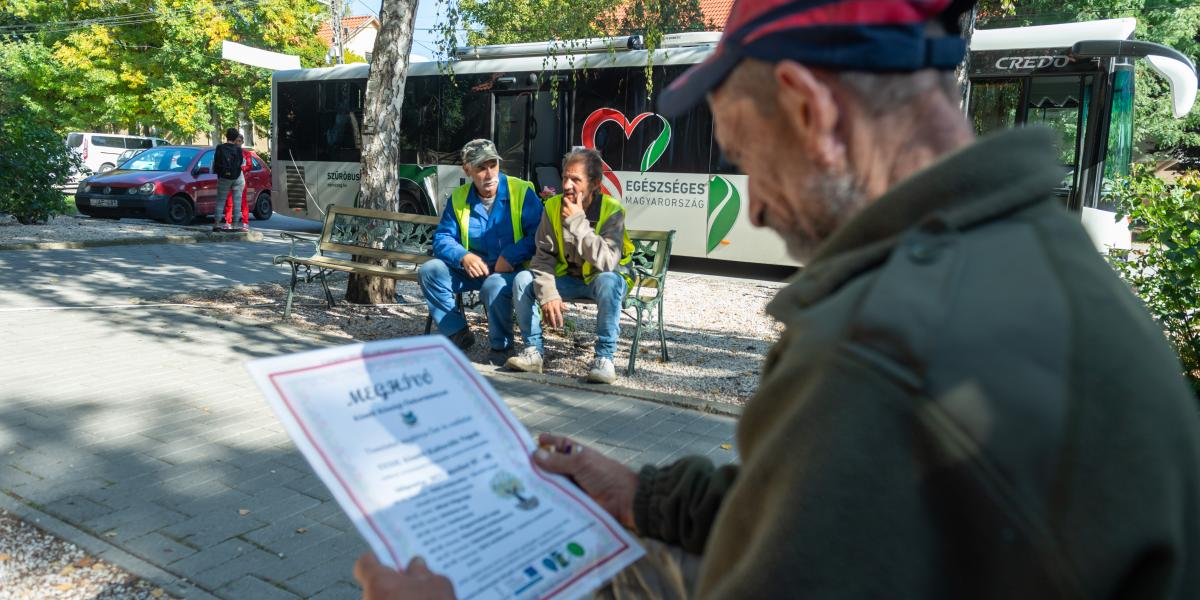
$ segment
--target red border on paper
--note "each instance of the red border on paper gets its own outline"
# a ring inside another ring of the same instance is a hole
[[[328,363],[269,374],[268,378],[310,443],[316,450],[351,500],[388,551],[394,565],[403,566],[395,551],[372,518],[364,509],[361,503],[298,414],[276,379],[304,372],[308,372],[357,361],[365,362],[370,359],[433,349],[446,350],[442,345],[428,345],[413,348],[389,350],[361,355]],[[610,561],[629,547],[622,538],[610,525],[604,515],[600,515],[578,500],[573,493],[543,474],[530,457],[529,461],[534,474],[572,499],[587,512],[598,519],[604,526],[620,543],[620,548],[551,590],[545,598],[551,598],[587,574]],[[454,363],[465,372],[468,378],[496,412],[521,447],[525,447],[525,442],[498,406],[496,397],[480,385],[477,374],[463,363],[458,356],[451,354]]]

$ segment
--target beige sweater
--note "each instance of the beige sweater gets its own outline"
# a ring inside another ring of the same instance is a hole
[[[624,212],[618,212],[612,215],[597,234],[594,227],[599,218],[601,203],[595,199],[585,210],[563,220],[564,255],[568,265],[567,275],[582,278],[582,267],[585,262],[592,264],[593,272],[615,271],[620,262],[624,232]],[[556,267],[558,259],[557,240],[547,214],[543,214],[541,222],[535,235],[536,251],[530,265],[534,278],[534,289],[539,305],[560,298],[556,285]]]

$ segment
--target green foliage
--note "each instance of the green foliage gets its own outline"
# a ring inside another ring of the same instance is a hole
[[[977,28],[984,29],[1060,23],[1134,16],[1139,23],[1135,35],[1137,39],[1159,43],[1175,48],[1195,62],[1200,55],[1200,45],[1196,33],[1200,28],[1200,6],[1193,2],[1177,0],[1012,0],[981,0]],[[1158,155],[1179,157],[1186,148],[1200,147],[1200,111],[1194,111],[1183,119],[1174,119],[1169,98],[1169,87],[1166,81],[1151,71],[1143,60],[1137,64],[1134,132],[1136,145]]]
[[[1135,165],[1129,177],[1117,180],[1112,198],[1118,203],[1119,209],[1141,232],[1139,245],[1132,251],[1114,250],[1110,252],[1110,261],[1135,290],[1164,329],[1168,338],[1177,348],[1184,370],[1196,391],[1200,394],[1200,173],[1191,170],[1172,184],[1155,177],[1151,169],[1144,165]]]
[[[0,211],[14,215],[22,223],[44,224],[51,216],[68,212],[69,208],[61,191],[55,188],[67,184],[71,173],[81,168],[82,164],[77,154],[67,148],[62,138],[53,128],[30,113],[0,108],[0,148],[6,149],[0,156],[0,196]]]
[[[0,72],[10,74],[20,106],[55,123],[60,133],[72,130],[154,133],[181,141],[239,123],[247,116],[266,131],[270,97],[270,74],[264,70],[220,59],[221,41],[229,40],[283,53],[299,55],[304,66],[321,65],[325,48],[315,33],[327,10],[316,0],[123,0],[115,3],[92,0],[8,0],[9,7],[0,12],[0,57]]]
[[[573,68],[579,40],[619,35],[639,34],[644,36],[647,49],[653,51],[660,47],[663,36],[672,33],[710,29],[715,26],[704,21],[698,0],[439,0],[439,18],[435,28],[438,34],[437,54],[444,59],[450,56],[460,41],[460,32],[465,32],[466,44],[472,46],[529,42],[559,41],[548,49],[544,64],[547,69],[566,67]],[[652,92],[651,64],[647,65],[647,92]]]

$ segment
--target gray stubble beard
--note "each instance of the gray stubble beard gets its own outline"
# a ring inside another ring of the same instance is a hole
[[[821,209],[813,223],[814,234],[798,230],[780,231],[773,227],[785,241],[788,253],[793,259],[803,264],[808,263],[824,241],[843,225],[848,222],[867,205],[866,195],[853,175],[846,173],[841,174],[819,174],[810,179],[811,188],[808,197],[817,199],[821,204]]]

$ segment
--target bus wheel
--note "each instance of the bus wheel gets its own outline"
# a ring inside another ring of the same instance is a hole
[[[254,216],[256,220],[262,221],[270,219],[273,213],[273,208],[271,202],[270,193],[263,191],[257,198],[253,211]]]
[[[190,200],[183,196],[175,196],[169,199],[165,221],[168,223],[178,225],[186,225],[191,223],[194,219],[195,215],[195,211]]]
[[[424,204],[419,197],[407,191],[401,190],[399,195],[397,212],[410,214],[425,215],[426,212]]]

